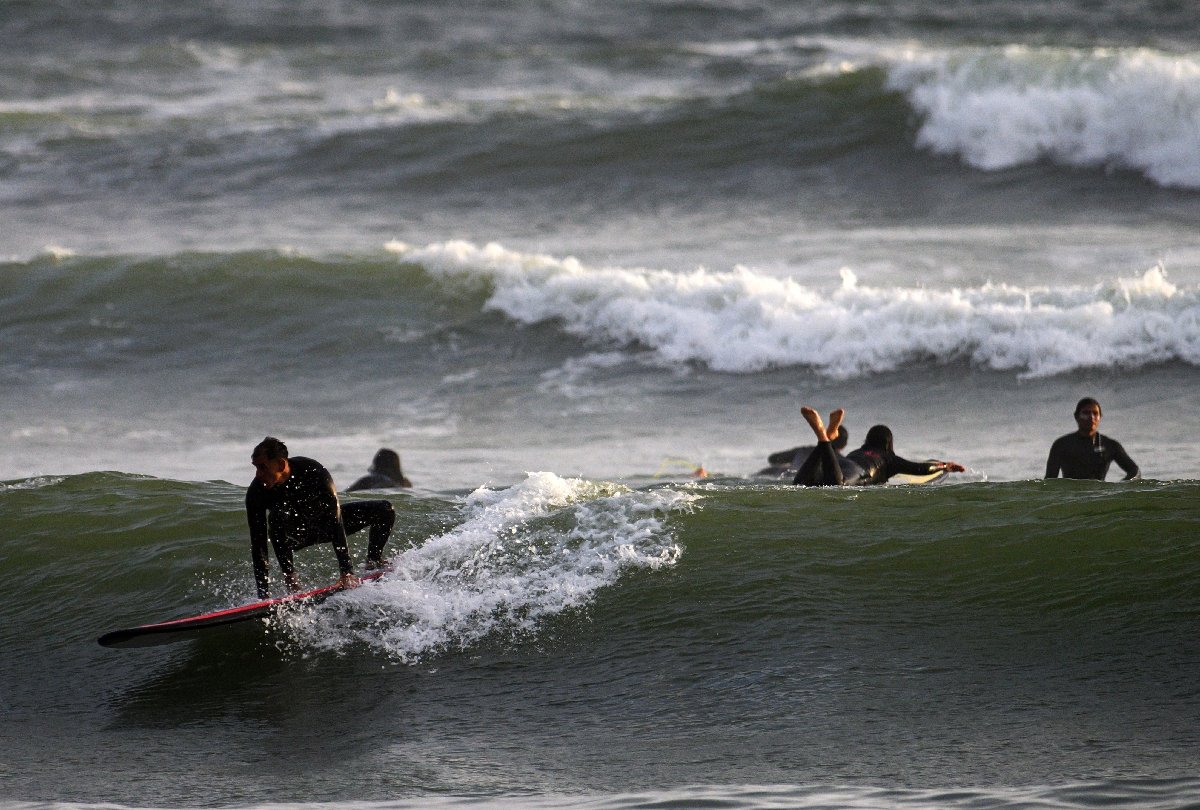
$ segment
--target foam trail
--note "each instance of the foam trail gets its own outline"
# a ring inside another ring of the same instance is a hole
[[[664,519],[669,512],[692,508],[696,495],[664,489],[644,492],[543,473],[530,473],[524,482],[503,490],[478,489],[464,501],[464,523],[398,556],[395,571],[377,585],[356,590],[294,627],[308,648],[335,649],[362,641],[391,657],[408,662],[449,649],[462,648],[494,634],[518,636],[535,631],[543,619],[588,604],[599,589],[614,584],[626,569],[673,567],[682,553]]]
[[[556,319],[570,333],[590,339],[602,338],[629,347],[647,347],[665,364],[702,363],[718,371],[748,373],[771,367],[806,366],[838,379],[896,370],[915,363],[967,361],[981,367],[1039,377],[1090,367],[1136,367],[1178,360],[1200,366],[1200,291],[1172,285],[1162,267],[1152,267],[1137,277],[1093,286],[1034,287],[988,284],[974,288],[876,287],[860,284],[852,269],[841,270],[841,284],[828,293],[741,266],[727,272],[658,270],[587,266],[575,259],[518,253],[493,243],[481,248],[466,242],[449,242],[418,249],[396,243],[388,247],[437,277],[491,288],[486,306],[526,325]]]

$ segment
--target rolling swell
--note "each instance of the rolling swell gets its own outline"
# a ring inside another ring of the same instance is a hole
[[[458,242],[414,246],[393,241],[378,255],[315,258],[283,253],[182,254],[166,257],[86,257],[55,255],[0,265],[0,336],[19,349],[5,355],[0,371],[16,382],[34,377],[52,386],[78,375],[100,382],[117,370],[134,380],[156,373],[184,375],[191,370],[217,386],[330,376],[343,379],[379,378],[380,367],[437,378],[470,368],[499,352],[539,373],[591,348],[620,350],[664,366],[704,365],[718,372],[749,373],[796,365],[842,380],[927,364],[959,363],[1030,377],[1051,377],[1083,368],[1138,368],[1175,362],[1186,368],[1200,362],[1200,308],[1194,286],[1173,284],[1162,266],[1092,286],[889,287],[860,284],[852,269],[842,269],[840,287],[830,290],[745,267],[719,272],[588,265],[575,259]]]
[[[1061,481],[830,491],[736,484],[656,486],[642,491],[539,474],[509,489],[479,491],[468,498],[394,497],[409,578],[441,581],[450,567],[464,588],[466,571],[490,568],[493,585],[501,587],[500,573],[529,581],[560,576],[559,589],[581,573],[558,569],[546,547],[576,536],[590,544],[617,543],[679,543],[679,561],[581,597],[598,627],[661,625],[700,635],[729,633],[744,623],[793,624],[804,633],[823,633],[833,626],[852,634],[890,627],[973,626],[999,639],[1019,628],[1033,632],[1102,632],[1132,645],[1143,638],[1182,631],[1200,614],[1192,585],[1200,574],[1195,482],[1105,484]],[[77,644],[96,631],[96,621],[117,622],[217,607],[244,599],[251,588],[245,552],[242,487],[221,483],[184,483],[110,473],[6,483],[0,491],[0,516],[11,528],[2,555],[13,580],[29,585],[9,610],[27,639],[50,631],[57,644]],[[327,568],[328,560],[309,559],[310,577]]]
[[[93,643],[102,630],[236,602],[251,590],[239,486],[174,482],[104,473],[58,479],[10,482],[0,489],[0,522],[15,529],[0,542],[8,583],[30,583],[6,596],[14,617],[2,627],[5,713],[15,725],[36,717],[40,733],[85,763],[102,736],[195,735],[194,729],[233,729],[222,742],[249,756],[263,747],[289,761],[324,763],[328,725],[352,711],[367,731],[345,743],[356,757],[379,745],[461,748],[464,718],[479,714],[498,726],[518,757],[533,739],[535,762],[581,736],[602,747],[630,739],[649,784],[705,784],[710,763],[718,759],[748,783],[793,785],[886,780],[891,788],[937,784],[1054,784],[1135,762],[1143,779],[1180,778],[1194,759],[1196,577],[1200,574],[1195,481],[1117,485],[1065,481],[826,491],[728,481],[636,489],[538,474],[509,489],[454,496],[394,496],[407,542],[397,576],[267,632],[255,625],[168,648],[113,652]],[[244,795],[249,766],[197,754],[190,775],[217,795]],[[113,794],[183,806],[188,785],[153,768]],[[47,778],[24,750],[10,754],[30,786]],[[496,790],[521,792],[533,767],[522,759],[518,777],[499,775]],[[305,577],[332,576],[332,562],[313,552]],[[418,790],[422,777],[400,769],[388,789]],[[533,733],[548,724],[557,731],[550,746]],[[139,755],[158,766],[157,748],[143,745]],[[271,724],[285,725],[287,733],[261,738]],[[290,785],[316,786],[299,770]]]

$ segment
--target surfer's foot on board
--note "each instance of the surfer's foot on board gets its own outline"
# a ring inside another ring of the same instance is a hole
[[[805,406],[801,408],[801,414],[808,423],[819,441],[829,441],[820,414],[810,407]]]
[[[826,439],[831,442],[837,439],[840,428],[840,425],[843,420],[845,413],[844,408],[838,408],[830,412],[828,422],[825,428]]]
[[[375,560],[367,559],[364,564],[365,569],[369,571],[384,569],[389,571],[391,567],[391,561],[388,559],[377,559]]]

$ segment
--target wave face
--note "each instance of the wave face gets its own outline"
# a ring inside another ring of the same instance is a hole
[[[0,519],[14,530],[0,542],[6,569],[23,587],[10,593],[3,634],[8,730],[36,721],[44,734],[33,742],[4,731],[15,795],[46,795],[34,755],[47,738],[60,748],[60,759],[93,764],[99,774],[55,794],[70,800],[102,788],[110,801],[179,805],[195,783],[225,803],[329,794],[321,762],[332,717],[355,714],[363,742],[347,745],[338,766],[383,765],[387,782],[356,784],[355,800],[393,800],[467,777],[455,768],[431,775],[411,751],[441,759],[499,722],[507,768],[489,781],[489,791],[528,790],[547,796],[583,783],[599,790],[660,789],[664,770],[677,773],[671,784],[703,784],[714,757],[744,785],[856,783],[884,771],[895,790],[943,784],[1057,784],[1063,776],[1136,767],[1144,780],[1191,779],[1195,748],[1195,581],[1200,572],[1195,481],[1118,486],[1068,481],[835,491],[723,482],[626,487],[537,473],[508,488],[483,488],[454,498],[417,494],[392,497],[398,511],[397,573],[283,622],[220,629],[194,642],[138,651],[102,650],[93,640],[105,630],[228,605],[253,593],[239,487],[100,474],[9,482],[0,491]],[[257,786],[240,761],[279,744],[286,752],[287,786]],[[594,755],[529,776],[571,728],[586,729]],[[334,556],[312,548],[298,558],[309,582],[336,575]],[[103,763],[115,755],[144,775],[125,785],[104,776]],[[245,726],[284,723],[287,740],[263,739]],[[807,741],[803,757],[777,755],[797,736]],[[185,785],[165,759],[191,761]],[[628,756],[643,763],[636,774],[616,766]],[[146,734],[170,737],[170,745],[142,745]],[[203,757],[212,744],[226,755]]]
[[[538,342],[549,358],[567,351],[620,350],[669,368],[697,364],[721,372],[747,374],[773,368],[800,367],[840,380],[932,364],[963,363],[1025,377],[1046,377],[1091,368],[1136,368],[1173,363],[1200,366],[1200,288],[1172,283],[1162,267],[1088,286],[985,284],[977,287],[877,286],[861,283],[853,269],[844,266],[839,284],[821,287],[763,270],[690,271],[590,265],[576,259],[508,250],[500,245],[453,242],[416,247],[393,242],[394,261],[380,255],[338,260],[267,254],[198,255],[159,260],[71,257],[0,266],[5,295],[5,339],[21,349],[7,354],[2,367],[15,385],[33,375],[51,384],[61,376],[138,375],[147,364],[211,375],[248,378],[263,366],[318,377],[359,368],[343,347],[372,344],[377,350],[359,360],[365,368],[391,352],[417,351],[430,357],[452,337],[460,354],[478,355],[492,345],[527,345],[531,326],[557,329],[573,342]]]
[[[814,181],[811,168],[850,157],[876,162],[913,148],[957,156],[971,169],[991,171],[1045,160],[1069,167],[1131,170],[1164,187],[1200,189],[1196,165],[1200,57],[1148,48],[1047,48],[1019,44],[951,48],[901,41],[799,37],[679,42],[648,53],[621,53],[616,43],[598,53],[559,52],[519,90],[499,85],[470,93],[457,85],[429,86],[429,77],[391,58],[352,67],[368,74],[357,78],[340,62],[322,66],[322,51],[285,45],[276,57],[258,45],[175,42],[104,65],[116,82],[94,86],[95,65],[76,56],[64,67],[19,66],[28,85],[67,84],[34,97],[11,96],[0,105],[0,149],[8,158],[10,179],[22,184],[58,183],[66,166],[84,172],[90,186],[103,183],[158,200],[224,195],[337,194],[336,186],[352,184],[359,194],[405,190],[438,197],[437,189],[468,183],[493,192],[554,187],[559,197],[662,182],[690,197],[716,182],[736,188],[733,172],[750,173],[773,195],[784,193],[788,181]],[[232,82],[233,75],[247,71],[256,81]],[[650,64],[630,71],[634,57]]]
[[[1028,288],[989,284],[975,289],[876,288],[859,284],[853,270],[843,268],[840,288],[826,292],[742,267],[730,272],[697,271],[685,273],[625,268],[590,268],[575,260],[517,254],[496,245],[479,248],[466,242],[417,248],[392,245],[402,257],[436,274],[485,279],[493,288],[485,306],[526,324],[552,320],[577,336],[605,336],[620,344],[647,346],[666,364],[701,362],[718,371],[752,372],[771,367],[799,365],[841,378],[895,370],[914,363],[967,361],[985,368],[1041,377],[1091,366],[1138,366],[1176,361],[1200,365],[1200,290],[1179,288],[1168,282],[1161,268],[1150,268],[1140,277],[1090,287]]]
[[[956,155],[972,167],[989,171],[1044,161],[1075,167],[1137,170],[1159,186],[1200,189],[1200,126],[1200,58],[1196,54],[1172,55],[1145,49],[1102,49],[1087,51],[1013,46],[938,54],[914,53],[908,66],[898,62],[890,69],[890,86],[902,90],[922,119],[916,144],[940,154]]]

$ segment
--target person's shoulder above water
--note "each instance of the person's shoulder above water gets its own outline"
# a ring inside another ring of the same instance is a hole
[[[395,451],[388,448],[381,448],[375,454],[369,472],[347,487],[347,492],[374,489],[409,488],[413,486],[411,482],[402,472],[400,457]]]
[[[1119,442],[1099,432],[1098,428],[1102,417],[1102,410],[1098,401],[1089,396],[1078,401],[1073,415],[1077,426],[1077,431],[1059,437],[1052,444],[1047,458],[1045,478],[1057,478],[1061,474],[1062,478],[1105,480],[1110,465],[1115,461],[1126,474],[1123,480],[1130,480],[1140,477],[1140,470]]]

